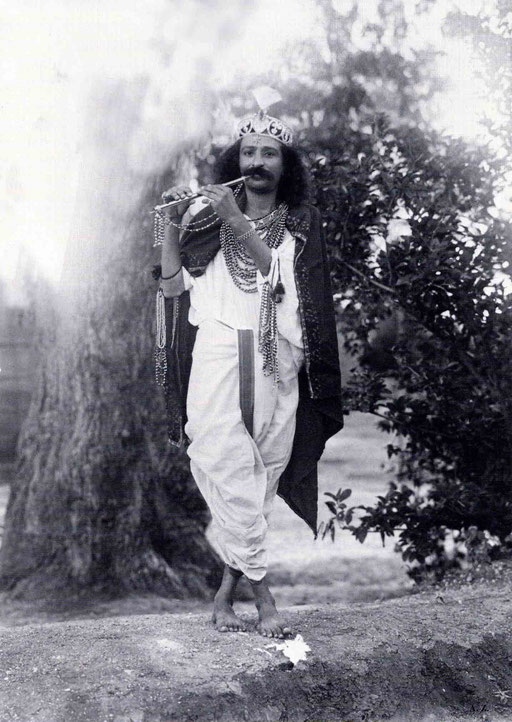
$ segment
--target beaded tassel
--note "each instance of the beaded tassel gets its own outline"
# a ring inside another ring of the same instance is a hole
[[[267,281],[262,288],[260,311],[258,341],[258,349],[263,357],[263,371],[265,376],[274,374],[274,383],[278,383],[279,379],[278,356],[278,342],[277,321],[276,306],[270,285]]]
[[[166,336],[165,300],[162,289],[160,287],[157,292],[156,301],[156,325],[157,323],[156,334],[155,361],[155,376],[157,385],[165,387],[167,374]]]

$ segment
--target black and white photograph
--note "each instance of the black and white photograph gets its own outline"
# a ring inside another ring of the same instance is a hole
[[[512,722],[512,0],[0,0],[0,722]]]

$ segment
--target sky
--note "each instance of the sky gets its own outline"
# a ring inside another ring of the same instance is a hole
[[[9,282],[10,302],[24,303],[19,267],[26,263],[51,280],[59,282],[65,250],[75,222],[76,195],[79,191],[83,164],[83,142],[88,92],[98,82],[132,79],[145,75],[152,79],[141,113],[143,124],[131,161],[146,173],[156,168],[165,148],[200,137],[208,120],[201,107],[210,90],[228,83],[234,72],[268,71],[287,43],[302,40],[314,33],[316,10],[311,0],[233,0],[229,3],[216,0],[44,0],[0,1],[3,20],[0,31],[0,173],[0,276]],[[475,67],[468,47],[462,42],[448,41],[440,31],[443,12],[441,8],[417,29],[419,43],[427,37],[448,54],[439,67],[452,86],[440,100],[436,113],[440,126],[452,133],[472,137],[478,133],[477,115],[485,109],[485,96],[475,79]],[[459,0],[470,10],[478,7],[480,0]],[[163,47],[170,48],[168,66],[162,69]],[[369,18],[377,0],[364,0]]]

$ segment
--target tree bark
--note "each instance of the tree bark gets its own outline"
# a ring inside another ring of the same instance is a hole
[[[169,177],[134,179],[127,169],[125,159],[132,131],[137,127],[137,87],[118,93],[114,104],[112,88],[93,104],[96,113],[101,106],[110,119],[107,127],[91,124],[89,140],[93,139],[94,153],[87,176],[87,209],[77,211],[78,228],[64,272],[66,280],[61,295],[53,299],[60,311],[50,312],[50,303],[39,300],[35,333],[41,358],[35,392],[20,440],[17,478],[11,492],[0,556],[0,587],[17,598],[50,598],[64,594],[125,593],[131,591],[146,591],[179,597],[209,596],[218,576],[219,561],[204,535],[209,516],[190,474],[184,453],[174,450],[167,441],[163,399],[155,386],[153,364],[155,283],[150,272],[156,257],[151,247],[151,218],[148,211]]]

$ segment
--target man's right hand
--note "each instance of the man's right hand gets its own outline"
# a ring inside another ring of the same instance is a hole
[[[163,209],[163,211],[167,216],[173,220],[180,220],[183,216],[191,203],[195,195],[189,187],[182,185],[178,186],[174,186],[164,192],[161,197],[163,203],[168,203],[174,200],[179,200],[183,199],[183,202],[176,206],[169,208]]]

